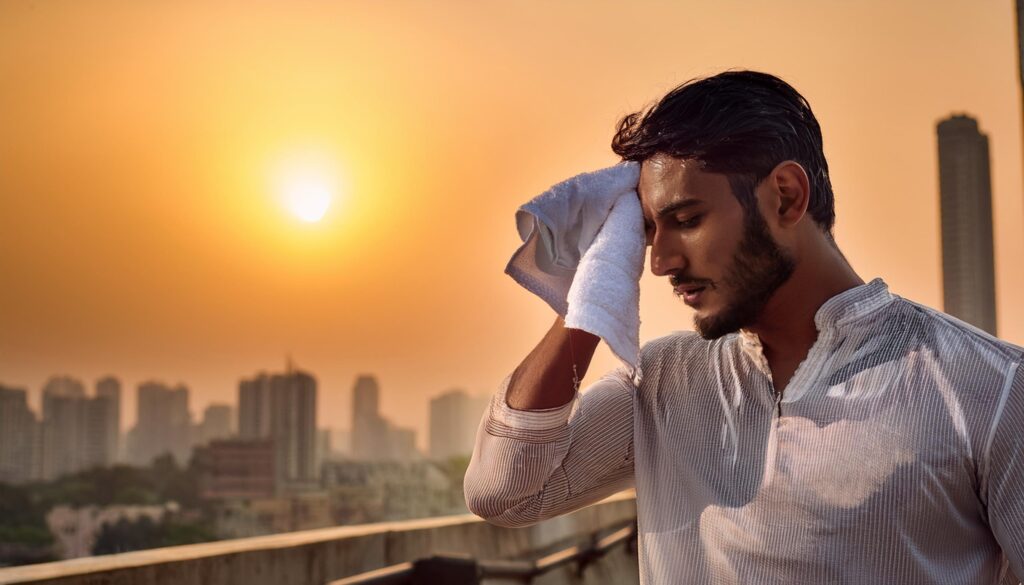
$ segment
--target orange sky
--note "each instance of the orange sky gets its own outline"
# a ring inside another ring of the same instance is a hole
[[[8,1],[0,9],[0,383],[30,388],[36,406],[41,385],[50,374],[67,373],[88,381],[112,372],[127,385],[125,425],[133,424],[135,385],[148,378],[188,384],[196,413],[210,401],[235,401],[238,377],[283,367],[286,353],[320,379],[320,422],[347,428],[351,385],[357,373],[377,373],[383,388],[382,406],[396,422],[425,430],[427,399],[452,387],[490,393],[548,329],[554,314],[501,272],[518,242],[513,219],[515,207],[560,179],[616,161],[608,146],[616,121],[688,78],[739,66],[780,74],[807,97],[821,122],[837,200],[837,240],[863,278],[884,277],[897,294],[941,308],[936,121],[956,111],[974,115],[991,139],[1000,337],[1024,345],[1023,268],[1020,104],[1012,1],[818,1],[562,2],[247,2]],[[303,224],[282,210],[268,177],[279,162],[306,152],[331,162],[345,191],[321,224]],[[647,274],[642,282],[642,340],[691,326],[690,313],[663,282]],[[602,347],[588,382],[616,364]]]

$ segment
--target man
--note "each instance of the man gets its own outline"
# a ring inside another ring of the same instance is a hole
[[[599,338],[564,327],[561,318],[502,385],[481,425],[466,482],[467,503],[472,511],[498,525],[522,526],[573,510],[632,485],[637,489],[640,576],[643,583],[918,583],[995,584],[1024,573],[1024,374],[1022,349],[992,337],[949,316],[893,295],[879,278],[865,285],[833,241],[833,196],[818,123],[805,99],[782,80],[760,72],[734,71],[683,84],[645,113],[625,117],[612,144],[617,155],[642,163],[638,188],[655,275],[667,276],[677,295],[695,311],[696,333],[681,332],[648,342],[641,351],[642,378],[636,385],[623,369],[611,372],[578,396],[572,372],[585,373]]]

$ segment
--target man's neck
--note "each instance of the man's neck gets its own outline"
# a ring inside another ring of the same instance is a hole
[[[746,329],[757,334],[769,363],[776,359],[802,361],[817,338],[818,334],[814,318],[819,308],[832,297],[864,283],[836,247],[826,246],[798,263],[790,279],[779,288],[765,306],[757,322]]]

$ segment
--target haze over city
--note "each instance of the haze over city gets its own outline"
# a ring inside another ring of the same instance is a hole
[[[0,384],[27,388],[37,411],[42,384],[53,374],[70,374],[90,384],[109,373],[124,382],[123,428],[134,424],[135,387],[150,379],[189,386],[196,414],[211,402],[235,403],[240,378],[284,367],[286,356],[318,378],[320,426],[346,427],[356,376],[369,372],[381,381],[381,410],[398,424],[416,428],[423,445],[429,398],[456,386],[472,393],[491,392],[538,340],[554,318],[549,308],[501,273],[518,240],[512,217],[517,206],[561,179],[616,162],[608,146],[617,121],[687,79],[731,68],[763,69],[786,79],[808,98],[822,126],[836,197],[836,239],[863,278],[883,277],[896,294],[942,309],[936,122],[955,113],[968,113],[990,139],[998,335],[1024,345],[1023,258],[1020,103],[1013,7],[1009,2],[872,2],[718,2],[695,8],[673,3],[634,4],[625,12],[619,3],[483,5],[465,3],[141,4],[126,2],[5,3],[0,9],[0,241]],[[691,312],[676,300],[666,282],[647,273],[641,283],[641,340],[691,326]],[[617,364],[603,345],[585,384]],[[296,188],[314,201],[297,209],[287,193]],[[331,193],[329,205],[316,202],[321,189]]]

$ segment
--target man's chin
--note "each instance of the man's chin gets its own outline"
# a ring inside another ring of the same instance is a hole
[[[737,332],[746,324],[736,317],[738,316],[735,312],[726,310],[713,313],[708,313],[703,311],[694,315],[694,326],[699,335],[706,340],[712,340],[720,338],[731,333]]]

